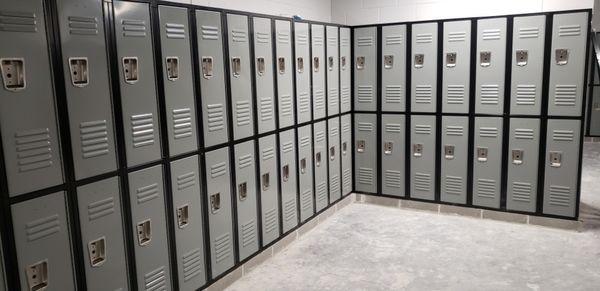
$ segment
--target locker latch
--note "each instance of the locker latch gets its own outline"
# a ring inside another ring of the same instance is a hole
[[[282,176],[283,182],[287,182],[289,179],[289,165],[284,165],[282,168]]]
[[[126,83],[133,84],[137,82],[139,78],[138,73],[138,58],[136,57],[124,57],[122,60],[124,78]]]
[[[189,205],[187,204],[182,206],[178,207],[176,212],[177,216],[178,228],[182,229],[186,227],[189,223]]]
[[[13,91],[17,91],[25,89],[26,85],[25,70],[24,58],[5,58],[0,60],[1,69],[4,87],[6,90]]]
[[[306,158],[302,158],[304,159],[301,159],[300,164],[300,168],[301,174],[304,174],[306,171],[307,164],[306,163]]]
[[[212,194],[210,197],[211,211],[212,213],[216,213],[220,208],[220,192],[218,193]]]
[[[455,146],[453,145],[444,145],[444,154],[445,159],[450,160],[454,159],[455,155]]]
[[[79,57],[75,58],[69,58],[70,70],[72,85],[76,87],[84,87],[89,84],[88,75],[88,59],[85,57]]]
[[[361,153],[365,151],[365,145],[366,145],[364,140],[358,140],[357,143],[357,152]]]
[[[202,59],[202,70],[203,78],[208,79],[209,79],[213,77],[213,58],[209,56],[210,57],[203,56]]]
[[[247,197],[247,182],[243,182],[238,185],[238,192],[239,200],[242,201],[246,199]]]
[[[340,62],[342,70],[345,70],[346,68],[346,58],[347,57],[344,56],[340,57]]]
[[[387,142],[384,142],[384,154],[389,155],[391,155],[393,150],[393,142],[389,141],[385,141]]]
[[[105,261],[106,259],[106,242],[105,237],[102,237],[88,243],[88,252],[90,263],[92,267],[98,267],[102,265]]]
[[[477,158],[478,162],[487,162],[488,158],[488,148],[486,147],[478,147],[477,150]]]
[[[449,67],[455,67],[456,65],[457,53],[455,52],[450,52],[446,54],[446,66]]]
[[[417,157],[421,157],[423,153],[423,144],[413,144],[413,156]]]
[[[422,68],[424,65],[424,54],[415,54],[414,57],[414,67],[417,68]]]
[[[259,57],[256,59],[257,65],[257,69],[258,75],[263,76],[265,72],[265,58],[263,57]]]
[[[167,72],[167,76],[168,80],[172,81],[176,81],[178,79],[179,75],[179,69],[178,64],[179,58],[177,57],[168,57],[166,58]]]
[[[556,151],[552,151],[549,153],[550,165],[552,167],[561,167],[562,163],[562,152]]]
[[[321,152],[317,152],[315,155],[315,160],[317,168],[318,167],[320,167],[321,163]]]
[[[516,62],[517,66],[523,66],[527,65],[528,59],[528,51],[526,50],[517,50],[516,53]]]
[[[481,51],[480,54],[480,66],[483,67],[489,67],[491,63],[491,52],[489,51]]]
[[[328,67],[330,71],[332,71],[334,67],[334,59],[331,55],[329,58],[328,56]]]
[[[329,150],[329,154],[330,158],[331,161],[335,160],[335,147],[331,147]]]
[[[393,63],[394,57],[393,55],[385,55],[384,58],[384,68],[387,69],[391,69],[393,67]]]
[[[279,57],[278,60],[278,70],[280,74],[284,74],[285,72],[285,58],[283,57]]]
[[[516,150],[512,150],[512,163],[516,165],[520,165],[523,163],[523,159],[524,151],[519,149],[514,149]]]
[[[342,154],[345,156],[347,152],[347,142],[343,142],[342,145]]]
[[[262,189],[263,191],[267,191],[269,189],[270,183],[270,173],[264,173],[262,176]]]
[[[313,57],[313,66],[314,72],[318,72],[319,71],[320,63],[319,57]]]
[[[296,68],[298,73],[303,73],[304,67],[303,57],[298,57],[297,60],[297,64]]]
[[[30,291],[41,291],[45,290],[48,286],[48,260],[44,260],[37,263],[27,266],[26,271],[27,280],[28,286]]]
[[[363,56],[359,56],[358,58],[357,56],[356,64],[356,68],[357,70],[361,70],[364,69],[365,63],[365,57]]]
[[[137,224],[137,232],[138,244],[141,246],[145,246],[149,244],[151,240],[152,234],[151,225],[151,221],[152,220],[148,219]]]
[[[232,73],[235,78],[239,77],[241,73],[241,58],[239,57],[232,57],[231,65],[232,67]]]
[[[558,65],[565,65],[568,63],[569,53],[568,49],[556,49],[555,54],[555,58],[557,66]]]

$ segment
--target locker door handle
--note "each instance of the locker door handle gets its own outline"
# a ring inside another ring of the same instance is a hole
[[[414,57],[414,67],[417,68],[422,68],[424,65],[424,54],[415,54]]]
[[[317,168],[318,167],[320,167],[321,163],[321,152],[317,152],[315,155],[315,160]]]
[[[423,154],[423,144],[413,144],[413,156],[417,157],[421,157]]]
[[[305,174],[307,165],[306,160],[306,158],[302,158],[304,159],[301,159],[300,164],[300,168],[301,174]]]
[[[89,84],[88,61],[87,57],[75,57],[73,58],[69,58],[70,70],[72,85],[76,87],[84,87]]]
[[[557,65],[566,65],[568,62],[569,57],[569,53],[568,49],[556,49],[555,54],[555,60]]]
[[[258,75],[263,76],[265,72],[266,67],[265,64],[265,58],[263,57],[259,57],[256,59],[257,67],[257,71]]]
[[[269,189],[270,183],[270,173],[266,173],[262,175],[262,189],[263,191],[267,191]]]
[[[361,153],[365,151],[366,144],[364,140],[358,140],[357,143],[357,152]]]
[[[0,67],[2,75],[3,80],[4,88],[9,91],[19,91],[25,89],[26,85],[25,66],[25,62],[23,58],[4,58],[0,60]]]
[[[240,57],[232,57],[231,65],[232,67],[232,75],[237,78],[240,76],[241,72],[241,61]]]
[[[516,53],[516,62],[517,66],[523,66],[527,65],[528,59],[528,51],[526,50],[517,50]]]
[[[342,145],[342,155],[344,155],[344,157],[347,153],[347,142],[343,142]]]
[[[333,56],[329,56],[331,57],[328,57],[328,66],[330,71],[332,71],[334,66],[334,60]]]
[[[477,158],[478,162],[487,162],[488,158],[488,148],[484,147],[478,147],[477,150]]]
[[[106,259],[106,242],[105,237],[102,237],[88,243],[88,252],[90,263],[92,267],[98,267],[104,264],[104,263]]]
[[[562,163],[562,152],[556,151],[551,151],[549,154],[549,158],[550,166],[558,168],[561,167]]]
[[[185,228],[189,223],[189,206],[190,205],[186,204],[177,208],[177,216],[178,228],[181,229]]]
[[[284,165],[282,168],[282,176],[283,182],[287,182],[289,179],[289,165]]]
[[[512,163],[516,165],[520,165],[523,164],[524,151],[519,149],[514,149],[516,150],[512,150]]]
[[[37,263],[30,265],[26,268],[26,275],[29,288],[30,291],[37,290],[45,290],[48,286],[48,260],[44,260]]]
[[[329,149],[330,159],[332,162],[335,158],[335,147],[332,147]]]
[[[483,67],[489,67],[491,63],[491,52],[489,51],[481,51],[480,54],[480,66]]]
[[[279,57],[278,60],[278,66],[279,74],[284,74],[285,72],[285,58],[283,57]]]
[[[446,66],[450,68],[452,68],[456,66],[457,57],[457,53],[455,52],[450,52],[446,54]]]
[[[179,58],[177,57],[168,57],[166,58],[167,70],[167,79],[171,81],[175,81],[178,79],[179,75],[179,66],[178,68]]]
[[[220,192],[218,193],[212,194],[210,197],[211,211],[212,213],[216,213],[220,208]]]
[[[393,142],[389,141],[385,141],[387,142],[384,142],[384,154],[389,155],[391,155],[393,150]]]
[[[346,70],[346,58],[347,57],[344,56],[340,57],[340,61],[341,67],[342,70]]]
[[[245,182],[238,184],[238,195],[241,202],[247,198],[247,183]]]
[[[124,81],[129,84],[133,84],[137,82],[139,78],[138,73],[138,58],[136,57],[124,57],[122,60],[123,71],[124,77]]]
[[[313,66],[314,72],[319,72],[320,65],[320,61],[319,57],[313,57]]]
[[[298,73],[303,73],[304,69],[304,66],[303,57],[298,57],[297,60],[297,64],[296,68]]]
[[[444,148],[445,159],[450,160],[454,159],[455,151],[455,146],[453,145],[445,145]]]
[[[385,55],[384,58],[384,68],[387,69],[391,69],[393,67],[393,63],[394,57],[393,55]]]
[[[363,56],[358,56],[356,62],[356,69],[359,70],[363,70],[365,66],[365,57]]]
[[[145,246],[147,245],[151,242],[152,236],[151,221],[152,220],[148,219],[137,224],[137,230],[138,244],[141,246]]]
[[[212,78],[213,76],[213,58],[211,57],[202,57],[202,70],[203,78],[208,79]]]

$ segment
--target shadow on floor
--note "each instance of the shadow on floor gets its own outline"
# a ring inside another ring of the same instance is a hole
[[[596,229],[600,229],[600,209],[590,205],[582,202],[580,205],[580,215],[579,217],[582,222],[583,220],[583,228],[589,230]]]

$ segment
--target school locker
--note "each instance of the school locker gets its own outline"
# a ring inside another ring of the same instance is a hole
[[[442,147],[440,152],[441,158],[441,200],[446,202],[466,204],[467,181],[468,153],[469,121],[468,117],[458,116],[442,116],[442,138],[441,143]]]
[[[411,115],[411,139],[410,164],[411,170],[410,177],[411,181],[410,185],[411,193],[411,198],[415,198],[429,200],[434,200],[435,196],[436,182],[435,177],[436,173],[435,169],[436,153],[436,116],[416,115]]]
[[[280,231],[279,227],[280,223],[279,219],[280,215],[278,190],[279,188],[276,135],[270,135],[259,139],[259,171],[261,206],[262,238],[262,245],[265,246],[279,237]]]
[[[296,97],[297,124],[301,124],[311,120],[312,116],[311,91],[310,67],[311,67],[310,53],[309,30],[308,23],[294,22],[294,43],[295,63]]]
[[[469,103],[470,95],[469,91],[470,77],[470,62],[471,40],[471,20],[464,21],[454,21],[444,22],[443,31],[444,31],[443,40],[443,71],[442,75],[443,89],[442,100],[443,98],[442,111],[445,113],[469,113]]]
[[[377,179],[378,175],[377,162],[377,116],[374,114],[354,114],[354,124],[355,162],[355,168],[356,170],[354,179],[356,183],[355,188],[357,191],[373,193],[377,193]]]
[[[473,167],[473,191],[473,205],[494,208],[500,208],[500,198],[502,170],[503,134],[503,119],[500,117],[475,117],[474,134]]]
[[[353,179],[352,166],[353,160],[352,151],[352,127],[351,114],[347,114],[340,117],[341,131],[341,144],[340,148],[341,162],[342,188],[342,195],[346,195],[352,192],[353,188]]]
[[[405,169],[406,165],[405,160],[405,141],[406,131],[405,115],[400,115],[384,114],[382,117],[382,127],[381,146],[380,150],[382,158],[381,170],[382,174],[382,194],[405,197]]]
[[[508,175],[507,186],[507,209],[528,212],[536,212],[537,195],[539,143],[540,119],[510,118],[510,130],[507,175]]]
[[[350,34],[351,36],[350,28],[345,27],[341,27],[339,32],[340,46],[339,68],[340,74],[339,76],[340,80],[340,113],[345,113],[350,111],[352,106],[351,87],[352,87],[351,76],[351,62],[352,64],[351,55],[351,40]]]
[[[330,189],[329,194],[329,204],[333,203],[341,198],[341,169],[340,134],[340,120],[337,116],[329,119],[327,122],[328,136],[327,144],[328,152],[327,156],[329,168],[329,185]]]
[[[354,110],[361,111],[376,111],[378,103],[377,98],[377,71],[378,67],[377,60],[377,27],[366,27],[364,28],[358,28],[354,29],[354,77],[353,81],[354,85]]]
[[[406,25],[396,25],[392,26],[382,26],[382,64],[380,65],[382,88],[382,111],[404,112],[406,108]]]
[[[299,197],[296,184],[297,178],[296,155],[296,137],[294,128],[279,133],[280,169],[281,197],[282,213],[283,221],[282,219],[283,233],[287,232],[298,225],[298,217],[297,202]]]
[[[411,68],[411,112],[436,112],[437,80],[438,46],[438,23],[422,23],[412,25],[411,40],[412,45]]]
[[[327,57],[326,61],[327,83],[327,116],[331,116],[339,113],[340,109],[339,100],[339,59],[339,27],[335,26],[326,26],[327,44],[326,51]]]
[[[267,18],[253,18],[254,31],[253,35],[254,39],[255,71],[257,109],[258,119],[258,134],[272,131],[276,128],[275,121],[274,79],[273,70],[273,49],[271,27],[271,20]]]
[[[294,125],[295,119],[295,106],[293,98],[295,93],[293,91],[293,79],[294,73],[293,68],[292,47],[292,40],[291,25],[290,21],[276,20],[275,25],[276,34],[275,38],[276,58],[277,93],[279,114],[279,128],[284,128]]]
[[[312,125],[305,125],[305,126],[298,128],[297,134],[298,152],[298,171],[300,203],[300,217],[301,223],[305,221],[315,213],[313,191],[313,152],[312,129]]]
[[[312,58],[311,62],[312,76],[312,85],[313,119],[319,119],[326,116],[325,72],[327,66],[325,58],[325,34],[323,25],[311,24],[311,52]]]
[[[314,164],[315,186],[316,212],[318,212],[325,208],[328,204],[329,193],[328,176],[328,170],[327,135],[327,125],[325,121],[322,121],[317,123],[313,124],[314,148]]]
[[[259,250],[258,233],[257,200],[257,192],[256,183],[257,171],[255,162],[254,141],[252,140],[246,142],[234,145],[235,157],[234,155],[235,171],[235,189],[237,205],[238,249],[240,260],[243,260]]]
[[[477,21],[477,43],[475,71],[476,76],[475,95],[476,100],[475,105],[475,112],[481,114],[502,114],[504,110],[505,83],[507,26],[507,18],[492,18],[490,19],[481,19]]]

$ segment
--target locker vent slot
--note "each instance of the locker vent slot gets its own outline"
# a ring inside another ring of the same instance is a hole
[[[182,175],[177,176],[177,189],[180,191],[186,189],[195,185],[196,183],[196,176],[195,172],[191,171],[193,172],[186,173]]]
[[[269,44],[270,42],[271,37],[269,33],[259,32],[255,32],[256,42],[259,43],[265,44]]]
[[[251,166],[253,163],[253,158],[251,154],[247,154],[249,155],[244,155],[238,158],[238,167],[241,169]]]
[[[164,266],[161,267],[150,272],[144,275],[144,290],[147,291],[151,291],[166,290],[167,288],[166,276],[164,268]]]
[[[165,29],[167,37],[167,38],[178,39],[185,39],[185,26],[184,24],[172,23],[166,23],[165,25]]]
[[[288,30],[284,30],[286,31],[278,31],[277,34],[277,38],[278,42],[282,44],[286,44],[289,43],[290,39],[290,34]]]
[[[261,121],[267,121],[273,119],[273,100],[270,96],[265,98],[261,98],[260,101],[260,107]]]
[[[423,33],[421,34],[417,34],[416,37],[416,43],[431,43],[433,40],[433,34],[431,33]]]
[[[53,215],[32,221],[26,224],[26,230],[27,240],[30,242],[40,239],[48,237],[52,235],[61,231],[60,223],[58,215]]]
[[[306,92],[302,92],[300,93],[299,94],[298,103],[299,111],[300,113],[304,113],[309,112],[310,107],[310,103],[309,94]]]
[[[392,170],[386,170],[385,173],[385,186],[391,188],[401,188],[401,184],[402,174],[400,171]]]
[[[316,188],[317,194],[317,201],[320,202],[327,202],[327,183],[325,180],[324,182],[317,184]]]
[[[285,221],[295,221],[296,219],[296,201],[297,200],[293,199],[286,202],[285,201],[284,210],[284,215]]]
[[[232,40],[235,42],[241,42],[239,43],[247,42],[247,33],[245,30],[233,29],[231,30]]]
[[[80,123],[80,131],[81,147],[83,158],[91,158],[108,154],[109,150],[107,124],[106,120],[99,120],[95,121],[84,122]]]
[[[431,180],[431,175],[429,174],[416,172],[414,176],[414,189],[418,191],[430,192]]]
[[[145,37],[147,36],[146,29],[146,22],[142,20],[124,19],[121,21],[123,33],[124,38],[125,37]]]
[[[570,187],[555,185],[550,185],[549,190],[549,204],[556,206],[561,206],[566,207],[570,206],[571,196],[571,191]]]
[[[134,115],[131,118],[132,133],[133,145],[136,148],[150,145],[154,144],[154,129],[153,116],[151,112],[146,114]]]
[[[226,233],[214,239],[215,257],[216,262],[218,263],[224,260],[230,256],[231,255],[230,244],[231,244],[230,237],[230,233]]]
[[[519,105],[534,105],[535,103],[536,91],[536,85],[520,84],[521,85],[517,85],[516,94],[516,104]]]
[[[309,136],[305,136],[300,139],[300,147],[305,147],[310,146],[311,142],[311,140]]]
[[[499,40],[501,36],[501,32],[500,29],[484,29],[482,33],[482,39],[485,40]]]
[[[576,103],[577,87],[576,85],[556,85],[554,91],[554,105],[559,106],[575,106]]]
[[[337,48],[337,42],[338,40],[336,35],[335,35],[331,37],[328,37],[327,39],[329,47],[330,46],[336,46]]]
[[[463,136],[464,132],[464,128],[461,126],[447,126],[446,129],[446,135],[451,136]]]
[[[262,152],[262,160],[265,161],[266,161],[275,157],[275,151],[273,147],[267,147],[269,148],[265,148]]]
[[[493,199],[495,196],[496,182],[495,180],[487,179],[478,179],[477,182],[477,196],[483,198],[488,198]]]
[[[514,134],[515,138],[520,139],[530,139],[530,140],[534,138],[534,130],[532,129],[524,129],[518,128],[516,129]]]
[[[454,176],[445,176],[445,180],[444,178],[445,184],[445,192],[446,194],[455,195],[461,195],[462,193],[463,181],[462,177]]]
[[[249,245],[253,244],[255,241],[256,235],[256,231],[255,220],[250,220],[245,223],[241,225],[241,227],[242,247],[246,247]]]
[[[98,22],[97,18],[93,17],[89,17],[69,16],[68,19],[69,32],[73,35],[98,35]]]
[[[416,85],[415,90],[415,102],[418,104],[431,104],[432,100],[432,86],[430,85]]]
[[[386,103],[401,103],[403,95],[403,86],[401,85],[386,85],[385,90],[385,99]]]
[[[312,208],[312,191],[309,189],[308,189],[304,191],[301,196],[301,205],[303,210],[311,210]]]
[[[325,105],[324,90],[321,88],[314,90],[313,100],[314,98],[314,110],[324,109]],[[360,96],[359,99],[360,101]]]
[[[87,210],[89,221],[92,221],[106,216],[111,214],[115,212],[115,203],[113,197],[109,197],[109,198],[97,201],[91,203],[87,205]]]
[[[264,229],[266,233],[270,233],[276,230],[278,225],[277,224],[277,213],[275,208],[274,208],[265,212],[265,222]]]
[[[335,106],[337,105],[338,97],[338,88],[336,87],[332,88],[330,88],[328,93],[329,101],[329,105],[331,106]]]
[[[37,32],[37,26],[36,28],[37,20],[37,16],[33,13],[24,12],[6,11],[0,11],[0,31],[26,32]]]
[[[315,46],[323,46],[324,40],[323,36],[319,35],[317,35],[313,33],[312,38],[312,44]]]
[[[346,47],[349,46],[350,42],[350,39],[346,37],[342,37],[341,40],[341,45],[342,47]]]
[[[561,25],[563,26],[559,26],[559,35],[560,37],[569,36],[577,36],[581,34],[581,26],[579,25]]]
[[[366,46],[372,46],[373,44],[373,37],[367,36],[369,37],[358,37],[357,40],[357,44],[359,47]]]
[[[350,123],[343,123],[342,126],[342,132],[350,132],[351,128]]]
[[[358,88],[357,93],[358,99],[357,99],[359,103],[369,103],[373,102],[373,86],[369,85],[359,85]]]
[[[400,133],[402,130],[402,125],[400,124],[393,123],[389,123],[385,125],[385,132],[396,133]]]
[[[358,131],[362,131],[369,132],[373,131],[373,124],[368,122],[359,122],[358,125]]]
[[[420,125],[416,124],[414,129],[416,134],[431,134],[432,127],[429,125]]]
[[[494,138],[498,137],[498,132],[499,134],[498,128],[490,127],[480,127],[479,130],[479,136],[482,137],[487,137]]]
[[[249,125],[251,121],[251,110],[250,101],[237,101],[235,105],[236,119],[237,126],[242,126]]]
[[[359,167],[358,172],[358,181],[360,184],[371,185],[373,184],[373,170],[374,169],[370,168]]]
[[[338,131],[338,127],[330,127],[330,137],[335,137],[337,136],[339,132]]]
[[[388,45],[395,45],[402,44],[404,40],[404,36],[401,34],[397,35],[388,35],[385,39],[385,44]]]
[[[52,146],[50,138],[50,132],[48,128],[42,128],[30,130],[20,131],[15,133],[15,140],[17,157],[17,161],[19,172],[26,172],[40,169],[52,166],[53,165],[52,158]]]
[[[351,188],[352,180],[352,173],[350,168],[343,170],[343,185],[344,189],[349,189]]]
[[[137,203],[140,204],[147,202],[159,197],[158,189],[158,185],[159,184],[155,183],[150,185],[138,188],[136,191]]]
[[[177,139],[186,138],[192,136],[192,125],[191,108],[183,108],[181,109],[176,109],[172,110],[173,126],[173,130],[174,138]]]
[[[292,111],[293,103],[292,98],[290,94],[284,94],[280,96],[280,112],[281,116],[291,116],[293,112]]]
[[[523,39],[528,38],[538,38],[539,36],[539,28],[535,27],[523,27],[519,29],[519,38]]]
[[[495,84],[482,84],[480,88],[481,100],[481,104],[486,105],[498,105],[499,103],[499,85]]]
[[[294,146],[293,143],[294,142],[285,142],[283,143],[282,144],[282,149],[283,153],[287,153],[293,151]]]
[[[345,88],[344,85],[341,89],[341,104],[345,105],[350,104],[350,87],[346,86]]]
[[[219,163],[212,165],[210,170],[211,176],[213,179],[223,175],[226,174],[227,168],[226,163],[224,162],[220,162],[222,163]]]
[[[512,187],[512,200],[520,202],[524,202],[527,203],[531,201],[532,188],[532,184],[531,183],[523,182],[513,182]]]
[[[201,28],[201,33],[202,39],[207,40],[218,40],[220,35],[219,28],[215,26],[202,25]]]
[[[207,114],[208,124],[207,124],[209,132],[213,132],[218,131],[224,129],[225,116],[224,115],[224,105],[221,103],[216,103],[214,104],[207,104]]]
[[[448,41],[451,42],[462,42],[466,40],[466,32],[462,31],[458,32],[449,32],[448,35]]]
[[[339,175],[332,175],[331,177],[330,192],[333,193],[337,193],[339,190],[340,192],[340,180]]]
[[[320,142],[325,141],[325,133],[324,131],[320,131],[315,133],[315,140],[316,142]]]
[[[296,42],[294,42],[298,45],[306,45],[308,42],[308,35],[306,34],[296,34]]]
[[[574,131],[570,130],[553,130],[552,138],[556,141],[573,141],[574,139]]]
[[[183,273],[183,277],[184,281],[188,281],[193,278],[203,273],[203,263],[204,265],[202,249],[196,248],[187,253],[183,254],[182,259]]]
[[[464,85],[447,85],[447,103],[450,104],[464,104],[465,87]]]

